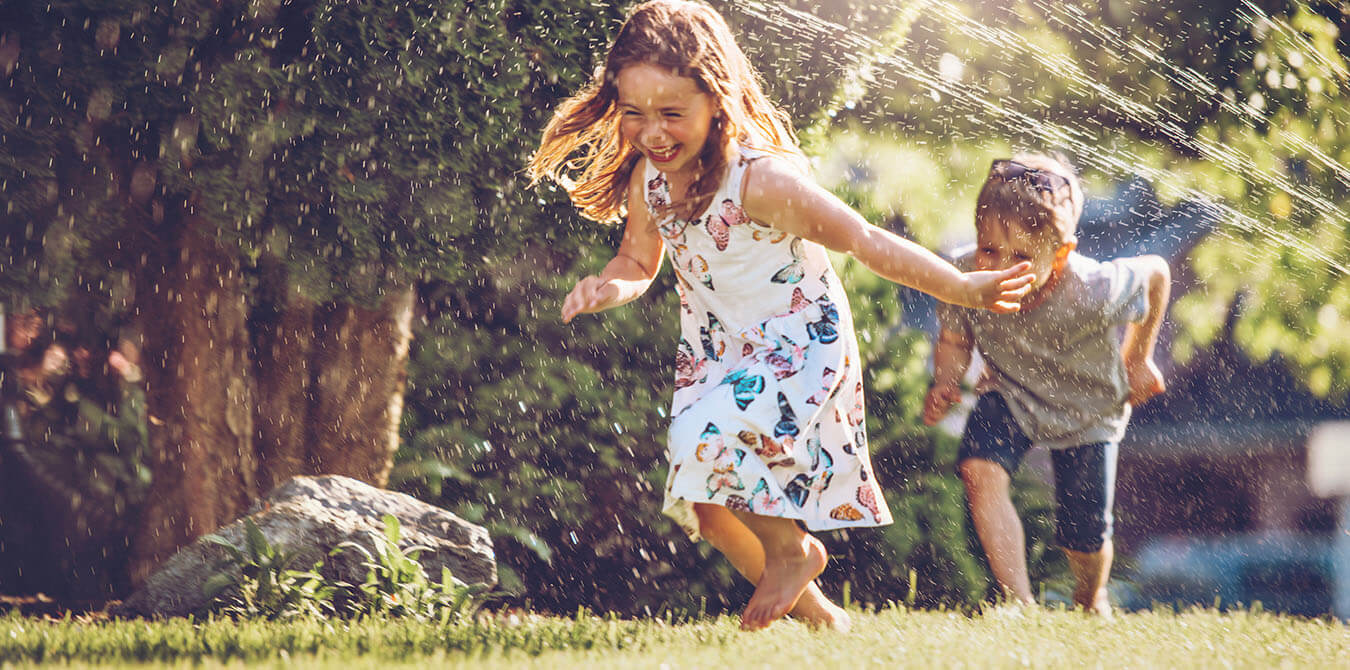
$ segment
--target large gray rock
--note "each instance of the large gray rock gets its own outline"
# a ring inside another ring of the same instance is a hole
[[[359,585],[367,575],[362,556],[351,549],[329,557],[329,552],[343,542],[354,541],[374,552],[376,540],[384,534],[383,515],[391,514],[400,522],[400,546],[418,545],[430,548],[418,558],[431,579],[439,581],[442,567],[448,567],[457,580],[470,584],[496,585],[497,576],[494,552],[487,531],[444,510],[403,494],[383,490],[343,476],[293,477],[253,506],[248,515],[212,533],[242,548],[246,543],[244,518],[251,518],[271,544],[299,554],[290,569],[304,570],[323,559],[323,576]],[[142,588],[110,613],[121,616],[184,616],[198,611],[207,603],[202,587],[228,553],[225,549],[201,537],[192,544],[180,550],[151,575]]]

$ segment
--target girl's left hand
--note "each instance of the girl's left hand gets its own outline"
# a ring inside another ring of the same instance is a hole
[[[974,271],[964,273],[967,299],[965,306],[988,309],[997,313],[1019,312],[1021,300],[1032,290],[1036,277],[1030,271],[1031,263],[1023,262],[1004,270],[992,271]]]
[[[608,282],[595,275],[590,275],[578,281],[572,290],[565,298],[561,312],[562,322],[567,323],[579,314],[599,312],[612,306],[617,300],[618,289],[612,282]]]

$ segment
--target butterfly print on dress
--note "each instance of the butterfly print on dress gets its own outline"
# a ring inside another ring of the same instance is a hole
[[[790,246],[792,261],[787,265],[780,269],[772,276],[771,281],[775,283],[795,284],[801,281],[805,276],[804,265],[805,256],[803,250],[803,242],[801,238],[794,238]]]
[[[796,420],[796,416],[785,394],[781,391],[777,393],[777,398],[780,414],[780,418],[774,429],[774,437],[780,437],[786,435],[795,436],[800,432]]]
[[[700,383],[706,379],[704,372],[707,366],[707,360],[696,356],[691,344],[681,337],[677,350],[675,388],[676,390]]]
[[[765,379],[759,375],[751,375],[743,369],[737,369],[727,375],[720,383],[733,385],[733,398],[738,408],[744,411],[765,388]]]
[[[838,314],[837,307],[826,296],[817,300],[820,306],[822,315],[820,320],[807,324],[807,331],[812,340],[816,340],[824,344],[832,343],[838,339],[837,325],[838,321]]]
[[[766,516],[778,516],[782,514],[783,508],[783,498],[773,496],[766,479],[761,478],[752,493],[750,500],[750,511],[755,514]]]

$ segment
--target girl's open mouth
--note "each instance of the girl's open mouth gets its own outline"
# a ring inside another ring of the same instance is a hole
[[[678,152],[678,146],[674,146],[662,151],[658,151],[654,149],[649,149],[649,154],[652,159],[657,162],[662,163],[668,162],[675,157]]]

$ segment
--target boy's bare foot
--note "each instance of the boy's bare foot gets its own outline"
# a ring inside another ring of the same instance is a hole
[[[847,633],[851,628],[851,619],[846,611],[827,599],[813,580],[803,593],[796,605],[789,613],[794,619],[802,621],[814,628],[825,629],[841,633]]]
[[[1074,594],[1074,601],[1076,606],[1081,607],[1084,612],[1091,615],[1096,615],[1108,620],[1113,618],[1113,612],[1109,602],[1107,591],[1104,589],[1100,589],[1090,597],[1077,593]]]
[[[763,574],[742,616],[742,630],[756,630],[764,628],[785,614],[795,606],[805,590],[823,570],[829,556],[820,541],[806,534],[802,539],[799,552],[767,557]]]

